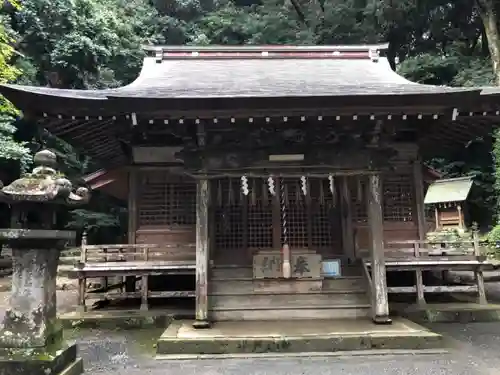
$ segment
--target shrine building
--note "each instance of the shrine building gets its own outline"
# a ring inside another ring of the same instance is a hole
[[[104,90],[75,90],[5,84],[0,87],[0,92],[25,114],[26,118],[73,145],[102,165],[103,169],[91,178],[96,187],[128,200],[129,216],[128,242],[139,250],[150,245],[164,254],[155,266],[182,264],[196,276],[196,327],[206,327],[216,320],[312,319],[370,317],[377,323],[389,323],[388,290],[386,279],[385,255],[392,242],[422,241],[430,227],[424,208],[424,159],[455,151],[476,136],[488,136],[500,117],[500,89],[458,88],[412,83],[392,70],[385,55],[387,45],[362,45],[358,46],[169,46],[148,48],[139,78],[124,87]],[[144,303],[153,295],[146,283],[142,287]],[[368,259],[371,270],[367,281],[361,260]]]

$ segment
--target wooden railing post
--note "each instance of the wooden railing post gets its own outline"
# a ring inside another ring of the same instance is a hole
[[[78,274],[78,309],[81,313],[86,311],[86,306],[85,302],[86,298],[86,279],[83,274]],[[87,234],[85,230],[82,234],[80,260],[81,265],[85,265],[87,258]]]
[[[209,235],[209,212],[210,184],[208,179],[199,179],[197,183],[196,208],[196,303],[194,328],[207,328],[211,326],[208,319],[208,288],[209,246],[210,242]]]
[[[415,271],[416,281],[417,303],[420,307],[426,304],[424,292],[424,288],[422,271],[419,267]],[[415,242],[414,245],[414,255],[417,260],[420,256],[420,246],[419,242]]]
[[[487,300],[486,295],[484,281],[483,269],[480,264],[475,270],[475,277],[478,290],[478,304],[487,304]],[[476,228],[473,231],[473,242],[474,252],[475,258],[479,260],[481,255],[478,232]]]
[[[87,259],[87,252],[86,254],[87,248],[86,250],[87,244],[87,233],[85,230],[82,234],[81,245],[80,261],[81,263],[85,263]]]
[[[424,191],[422,171],[422,165],[421,160],[415,160],[413,164],[413,178],[415,193],[415,203],[416,211],[415,213],[418,230],[419,239],[424,240],[426,236],[426,222],[424,202]]]
[[[366,191],[369,229],[370,229],[371,249],[371,264],[373,288],[372,299],[372,318],[375,323],[384,324],[392,323],[389,317],[388,292],[386,278],[386,274],[383,231],[382,186],[381,175],[369,175]]]

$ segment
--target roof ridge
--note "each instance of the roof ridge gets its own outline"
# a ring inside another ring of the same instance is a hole
[[[150,57],[155,57],[158,63],[170,59],[229,59],[233,58],[244,59],[302,59],[306,58],[313,59],[321,58],[325,59],[369,59],[375,62],[379,59],[381,51],[385,51],[388,47],[388,44],[379,44],[369,45],[364,45],[247,45],[231,46],[223,45],[201,46],[168,46],[170,45],[144,47],[144,49]]]
[[[328,51],[344,51],[357,52],[373,50],[387,50],[389,46],[388,42],[378,44],[364,44],[342,45],[233,45],[210,45],[206,46],[186,45],[169,45],[147,46],[143,46],[144,50],[149,52],[164,51],[180,51],[184,52],[209,51],[219,51],[223,52],[242,51],[294,51],[317,51],[321,52]]]

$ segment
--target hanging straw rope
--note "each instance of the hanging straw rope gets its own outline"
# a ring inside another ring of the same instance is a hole
[[[283,178],[281,181],[280,187],[281,193],[281,205],[282,223],[283,243],[284,245],[288,243],[287,221],[286,200],[286,193],[285,182]]]

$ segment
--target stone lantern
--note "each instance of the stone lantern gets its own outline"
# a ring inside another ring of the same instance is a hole
[[[74,191],[71,182],[56,171],[56,156],[52,151],[44,150],[37,153],[34,158],[35,167],[32,172],[4,187],[0,182],[0,201],[10,205],[12,213],[10,229],[0,229],[0,242],[11,247],[13,262],[12,287],[9,306],[0,328],[0,375],[23,374],[37,375],[76,374],[83,372],[82,360],[77,357],[76,345],[64,343],[62,333],[62,325],[58,322],[56,312],[56,279],[60,251],[67,243],[75,238],[75,231],[58,230],[58,213],[67,206],[75,206],[88,203],[90,195],[88,189],[81,187]]]

